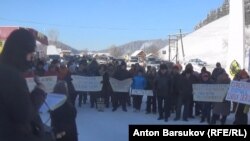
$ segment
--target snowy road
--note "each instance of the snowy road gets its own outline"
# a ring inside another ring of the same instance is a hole
[[[193,119],[191,119],[187,122],[181,120],[177,121],[174,121],[175,114],[171,114],[168,122],[164,122],[164,120],[157,120],[159,114],[145,114],[145,100],[142,105],[142,110],[139,112],[133,112],[132,107],[127,107],[129,112],[123,112],[120,106],[115,112],[112,112],[112,108],[105,109],[103,113],[94,108],[90,108],[89,102],[81,107],[82,108],[77,107],[78,114],[77,117],[77,125],[79,136],[79,141],[128,141],[129,132],[128,128],[130,124],[144,124],[165,125],[169,124],[174,125],[200,125],[200,117],[196,117]],[[227,120],[226,124],[232,124],[234,118],[234,114],[230,114]],[[42,115],[44,121],[48,119],[47,115]],[[249,115],[249,124],[250,122],[250,113]],[[202,123],[203,125],[207,125],[207,123]]]

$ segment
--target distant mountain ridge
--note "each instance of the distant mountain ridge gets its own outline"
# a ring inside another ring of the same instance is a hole
[[[168,44],[168,40],[166,39],[155,39],[153,40],[144,40],[134,41],[127,43],[123,45],[115,46],[113,46],[107,49],[99,51],[97,52],[108,52],[112,54],[110,55],[116,56],[131,55],[134,51],[139,50],[141,49],[147,53],[155,53],[160,49],[164,47]]]

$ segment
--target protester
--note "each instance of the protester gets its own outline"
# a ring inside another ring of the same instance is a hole
[[[132,80],[133,80],[131,87],[133,89],[141,89],[141,90],[145,89],[147,81],[146,80],[144,76],[143,75],[143,70],[141,69],[139,69],[137,73],[138,74],[134,76]],[[132,96],[133,98],[133,104],[134,112],[139,112],[141,109],[142,100],[143,96],[141,95],[134,95]]]
[[[43,102],[45,98],[44,86],[42,84],[38,84],[30,94],[28,87],[24,78],[22,74],[30,68],[32,67],[33,62],[36,43],[35,39],[31,33],[27,30],[22,28],[14,31],[10,34],[5,43],[2,53],[0,57],[0,104],[0,140],[3,141],[50,141],[46,136],[43,128],[43,124],[39,115],[39,109]]]
[[[249,105],[241,103],[237,103],[235,115],[235,119],[233,123],[235,125],[247,125],[248,123],[248,119]],[[250,82],[250,78],[248,74],[245,70],[245,69],[241,70],[240,69],[239,76],[239,81],[246,82],[250,83],[248,82]]]
[[[76,121],[76,117],[77,113],[76,109],[69,98],[69,95],[67,85],[65,81],[59,81],[54,88],[54,93],[65,95],[67,96],[67,99],[65,103],[61,106],[53,111],[50,112],[51,120],[51,126],[52,126],[56,136],[57,140],[58,141],[78,141],[77,130]]]
[[[159,115],[158,120],[160,120],[164,119],[166,123],[167,122],[170,115],[171,101],[172,98],[171,93],[171,79],[168,73],[168,69],[166,64],[161,64],[160,67],[160,71],[159,69],[158,76],[156,78],[155,83],[156,97],[157,95],[158,109]],[[164,112],[164,116],[163,114]]]
[[[206,101],[200,101],[199,103],[201,107],[201,121],[199,122],[203,123],[206,119],[208,124],[210,123],[211,112],[212,104],[213,103]],[[212,84],[212,81],[210,77],[209,72],[205,72],[201,73],[200,83],[203,84]]]
[[[217,120],[220,120],[222,126],[223,125],[226,123],[227,116],[230,114],[230,108],[231,106],[230,101],[225,100],[225,97],[222,102],[214,102],[213,105],[212,116],[211,123],[209,123],[213,125],[216,124]],[[217,84],[230,84],[230,80],[231,81],[227,73],[225,72],[220,75],[219,75],[217,80]]]
[[[127,92],[114,92],[112,96],[113,107],[112,111],[116,111],[119,106],[119,103],[122,107],[122,110],[125,112],[127,112],[126,103],[128,99],[129,93]],[[116,70],[113,77],[116,79],[121,81],[126,79],[131,78],[131,74],[129,72],[126,68],[127,68],[127,64],[123,61],[123,63],[122,61],[119,67],[120,68]]]
[[[184,105],[183,114],[182,118],[183,118],[184,121],[188,121],[188,118],[194,118],[193,115],[193,97],[192,93],[193,91],[192,84],[194,84],[198,82],[198,79],[194,73],[192,64],[187,64],[185,68],[185,69],[180,76],[180,78],[177,85],[178,85],[179,89],[178,91],[179,95],[177,99],[177,103],[176,116],[174,120],[176,121],[180,119],[182,109],[182,105]]]
[[[150,67],[150,69],[147,69],[146,79],[147,81],[147,85],[146,89],[148,90],[152,90],[153,92],[153,96],[147,96],[146,114],[148,114],[152,112],[155,114],[156,114],[156,108],[157,110],[156,101],[156,93],[154,87],[154,83],[157,75],[156,68],[154,67]]]
[[[79,67],[77,71],[77,75],[83,76],[87,76],[88,74],[87,70],[88,70],[87,66],[88,68],[87,60],[81,60],[80,64],[79,62]],[[78,95],[78,106],[81,107],[82,105],[82,101],[85,105],[86,104],[87,98],[87,92],[81,91],[77,91]]]
[[[212,72],[212,77],[211,75],[212,80],[216,82],[219,75],[225,72],[225,71],[221,66],[220,62],[217,62],[216,64],[216,68],[214,68],[214,70]]]

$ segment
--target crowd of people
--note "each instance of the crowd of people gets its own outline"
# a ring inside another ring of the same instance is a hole
[[[231,112],[235,113],[235,119],[234,124],[239,125],[248,124],[248,115],[249,105],[227,101],[217,102],[199,102],[193,100],[193,84],[230,84],[231,80],[228,75],[219,62],[216,64],[216,68],[211,72],[207,71],[206,67],[203,67],[200,72],[194,72],[192,64],[187,64],[183,70],[179,63],[170,68],[165,64],[161,64],[159,70],[153,67],[149,67],[146,69],[138,64],[133,65],[127,70],[126,62],[113,62],[106,64],[98,64],[96,60],[83,57],[79,62],[72,60],[66,63],[62,63],[58,60],[54,60],[48,64],[48,63],[42,60],[34,60],[34,54],[36,43],[34,37],[26,29],[18,29],[11,34],[5,43],[3,51],[0,57],[0,120],[0,140],[13,141],[47,141],[50,139],[60,141],[78,141],[76,121],[77,113],[76,106],[80,107],[90,101],[90,108],[97,108],[98,99],[103,99],[106,109],[111,107],[114,113],[120,106],[124,112],[127,112],[127,106],[132,106],[135,112],[141,112],[145,110],[147,114],[153,113],[159,115],[158,120],[163,120],[167,123],[170,116],[175,115],[174,121],[182,120],[187,121],[191,118],[200,118],[200,122],[206,122],[212,125],[219,121],[222,125],[226,124],[227,117]],[[50,112],[51,120],[51,125],[54,134],[53,138],[47,135],[43,124],[39,114],[39,110],[46,97],[44,85],[38,82],[33,91],[29,92],[27,85],[25,81],[25,77],[36,77],[39,76],[57,76],[57,83],[54,89],[54,93],[60,93],[68,97],[67,101],[59,108]],[[88,92],[76,91],[72,82],[71,75],[90,76],[103,76],[101,92]],[[153,96],[147,96],[146,107],[142,107],[143,95],[130,95],[129,92],[114,92],[109,81],[111,77],[119,80],[132,79],[131,89],[153,90]],[[239,81],[250,82],[249,74],[243,69],[235,75],[234,80]]]
[[[216,66],[212,72],[209,72],[204,66],[199,73],[195,71],[194,72],[192,64],[187,64],[182,71],[181,64],[176,64],[170,68],[165,64],[161,64],[158,72],[155,67],[149,67],[146,69],[138,64],[132,65],[128,71],[127,69],[126,62],[113,62],[106,64],[98,64],[95,59],[83,58],[77,63],[73,61],[68,62],[68,64],[63,64],[56,60],[53,60],[46,71],[44,62],[39,61],[34,70],[35,74],[41,76],[50,74],[57,75],[59,80],[64,80],[68,85],[70,99],[73,105],[81,107],[83,103],[86,104],[88,99],[89,99],[91,109],[97,106],[98,99],[102,99],[106,108],[112,107],[112,111],[116,111],[118,107],[121,107],[123,111],[127,112],[127,106],[133,106],[133,112],[138,112],[146,110],[146,114],[153,113],[159,115],[158,120],[165,120],[166,123],[171,114],[175,113],[174,121],[182,120],[187,121],[191,118],[200,117],[200,122],[202,123],[206,121],[209,124],[215,124],[219,119],[221,124],[226,124],[227,117],[231,112],[235,112],[235,120],[234,124],[247,124],[248,119],[247,116],[248,106],[244,104],[232,103],[226,100],[222,102],[201,102],[193,100],[193,84],[230,84],[231,80],[225,69],[222,68],[220,62],[216,63]],[[71,81],[72,81],[70,75],[93,76],[102,76],[103,78],[102,84],[103,84],[101,92],[85,92],[75,91]],[[113,92],[109,79],[111,77],[120,80],[124,80],[130,78],[132,79],[131,89],[153,90],[153,96],[147,96],[146,107],[141,107],[143,96],[141,95],[132,95],[128,92]],[[233,80],[250,82],[248,73],[243,69],[238,71]]]

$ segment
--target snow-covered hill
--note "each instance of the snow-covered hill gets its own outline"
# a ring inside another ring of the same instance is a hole
[[[222,66],[224,66],[225,67],[227,59],[228,44],[229,26],[229,16],[225,16],[221,18],[195,31],[191,33],[184,37],[183,38],[183,44],[185,56],[185,61],[187,61],[194,58],[199,58],[204,61],[205,61],[212,66],[215,66],[216,61],[217,62],[221,62]],[[159,57],[165,60],[168,60],[168,46],[165,47],[159,51]],[[183,62],[184,61],[182,53],[181,42],[178,42],[179,55],[178,55],[181,62]],[[249,43],[248,38],[250,33],[248,28],[246,28],[246,44],[247,42],[246,48],[250,48],[249,47]],[[246,51],[246,56],[248,56],[248,49]],[[165,50],[166,54],[162,54]],[[246,59],[246,62],[248,62],[248,59]]]
[[[188,60],[194,58],[199,58],[205,61],[210,64],[214,64],[215,62],[220,61],[223,65],[226,61],[226,57],[228,37],[229,26],[228,22],[229,18],[230,17],[226,16],[209,24],[189,34],[183,38],[183,43],[185,55],[185,59]],[[160,55],[161,58],[166,59],[168,58],[168,46],[164,47],[166,48],[161,49],[160,54],[163,50],[167,50],[165,55],[161,54]],[[180,43],[179,44],[179,58],[182,62],[183,61],[183,57],[182,55]]]

